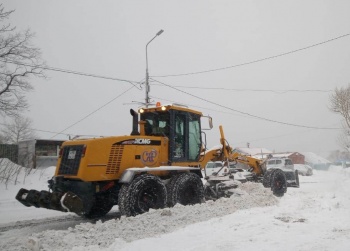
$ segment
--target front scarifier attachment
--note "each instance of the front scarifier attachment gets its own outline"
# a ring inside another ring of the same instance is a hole
[[[230,176],[226,175],[227,176],[211,176],[207,177],[207,181],[205,185],[204,186],[205,199],[208,200],[214,200],[214,201],[222,197],[228,198],[229,197],[234,194],[234,189],[238,187],[238,185],[237,181],[234,181],[234,178]]]
[[[73,212],[77,214],[83,214],[84,209],[82,200],[78,196],[71,192],[63,193],[57,192],[53,192],[32,190],[28,190],[21,188],[17,194],[16,199],[24,205],[28,207],[33,206],[37,208],[43,208],[60,211],[65,212]]]

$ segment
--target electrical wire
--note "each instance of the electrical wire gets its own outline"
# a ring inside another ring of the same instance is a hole
[[[210,90],[221,90],[228,91],[247,92],[271,92],[279,94],[282,94],[290,92],[304,93],[307,92],[312,93],[310,92],[315,92],[328,93],[333,91],[331,90],[326,90],[310,89],[300,90],[296,89],[282,90],[262,89],[240,89],[232,88],[212,87],[205,87],[189,86],[175,85],[172,87],[175,87],[187,89],[191,89]],[[151,85],[158,86],[165,86],[161,84],[156,84],[152,83]]]
[[[221,113],[227,114],[235,116],[245,117],[249,117],[247,115],[237,114],[235,114],[233,113],[220,110],[217,110],[205,107],[194,105],[184,104],[189,107],[194,107],[199,108],[205,110]],[[151,97],[151,98],[155,98],[157,100],[161,100],[166,101],[172,103],[178,103],[177,101],[165,99],[160,97],[152,96]]]
[[[168,87],[183,93],[201,100],[229,110],[251,117],[261,120],[267,121],[269,122],[281,124],[290,126],[306,128],[313,129],[335,130],[338,130],[342,128],[319,127],[303,125],[290,123],[284,122],[266,118],[241,111],[222,105],[219,104],[203,98],[199,97],[195,95],[176,88],[172,86],[159,81],[154,79],[151,79],[154,81],[164,85]]]
[[[58,132],[56,132],[50,131],[38,129],[33,129],[31,128],[32,131],[35,131],[48,133],[52,133],[53,134]],[[0,124],[0,125],[5,126],[9,126],[9,124],[1,123]],[[61,133],[59,134],[67,135],[69,134],[65,134]]]
[[[39,129],[30,128],[30,130],[38,132],[50,133],[51,134],[61,135],[68,136],[75,135],[77,134],[67,133],[60,133],[52,131],[45,130]],[[81,136],[96,137],[100,137],[100,135],[79,135]],[[0,124],[0,125],[5,126],[9,126],[9,124],[1,123]]]
[[[174,77],[183,76],[194,75],[213,72],[235,68],[265,61],[273,59],[284,56],[302,51],[328,43],[332,42],[336,40],[341,39],[350,35],[350,33],[348,33],[325,41],[314,44],[301,48],[283,53],[263,58],[247,62],[234,65],[230,66],[212,69],[194,72],[176,74],[160,75],[150,76],[153,77],[162,77],[160,78],[167,77]]]
[[[237,145],[242,144],[243,144],[247,142],[252,143],[250,142],[255,142],[259,141],[272,139],[290,136],[291,135],[299,134],[303,134],[307,132],[318,130],[319,129],[313,128],[311,129],[304,130],[300,132],[293,132],[291,133],[274,136],[256,139],[249,140],[242,142],[243,141],[234,143]],[[191,107],[196,107],[202,109],[208,110],[221,113],[233,115],[236,116],[247,117],[249,116],[239,114],[235,114],[228,112],[224,112],[226,111],[212,109],[210,108],[193,105],[187,105]],[[173,103],[176,103],[177,101],[165,99],[163,98],[152,96],[152,98],[154,98],[158,100],[162,100]],[[337,122],[336,124],[332,124],[332,126],[338,124]]]
[[[140,90],[141,90],[141,87],[136,87],[141,83],[139,82],[111,77],[93,74],[80,72],[71,70],[64,69],[41,65],[33,65],[25,63],[9,60],[0,59],[1,62],[8,63],[25,66],[41,69],[53,71],[58,72],[71,74],[89,77],[92,77],[102,79],[118,81],[125,82],[129,83]]]
[[[58,133],[51,137],[51,139],[72,127],[84,120],[95,113],[103,108],[121,96],[132,89],[135,86],[130,87],[130,88],[123,92],[119,95],[106,103],[96,109],[90,113],[74,123],[62,130]]]

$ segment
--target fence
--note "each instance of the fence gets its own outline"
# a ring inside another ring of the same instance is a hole
[[[0,144],[0,158],[8,158],[10,160],[15,163],[18,163],[18,145],[12,144]]]

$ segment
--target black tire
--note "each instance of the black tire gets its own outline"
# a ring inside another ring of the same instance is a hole
[[[167,205],[168,207],[172,207],[175,205],[172,202],[171,198],[173,193],[174,185],[177,181],[177,180],[181,174],[177,174],[173,176],[172,176],[170,180],[169,181],[166,186],[167,194]]]
[[[296,185],[298,189],[300,186],[299,178],[299,174],[298,170],[295,170],[295,175]]]
[[[121,192],[122,194],[120,201],[121,205],[120,209],[121,213],[127,216],[135,216],[149,211],[150,208],[155,209],[164,208],[166,205],[167,196],[166,192],[166,188],[164,184],[160,178],[156,176],[149,174],[145,174],[139,176],[132,181],[128,186],[128,189],[124,184]]]
[[[99,196],[96,196],[94,203],[89,212],[82,213],[84,217],[89,219],[100,218],[104,216],[112,209],[113,205],[110,201],[109,202],[108,196],[103,195]]]
[[[283,171],[279,169],[277,169],[272,173],[271,180],[271,190],[272,190],[274,195],[278,197],[282,197],[287,190],[287,180],[285,175]]]
[[[129,184],[123,184],[120,190],[119,189],[118,198],[118,203],[119,211],[121,215],[126,215],[126,213],[125,202],[128,194]]]
[[[264,175],[263,178],[263,179],[262,183],[265,188],[271,187],[271,177],[274,170],[267,170]]]
[[[167,205],[171,207],[178,203],[185,205],[191,205],[204,202],[204,187],[201,178],[197,174],[193,173],[183,173],[175,176],[171,179],[167,187],[168,191],[167,192],[168,196]]]

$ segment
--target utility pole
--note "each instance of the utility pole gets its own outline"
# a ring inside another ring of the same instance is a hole
[[[146,84],[145,91],[146,91],[145,104],[147,109],[150,102],[149,93],[150,90],[149,81],[148,62],[148,57],[147,48],[150,43],[158,36],[162,34],[165,31],[161,30],[146,44]]]

